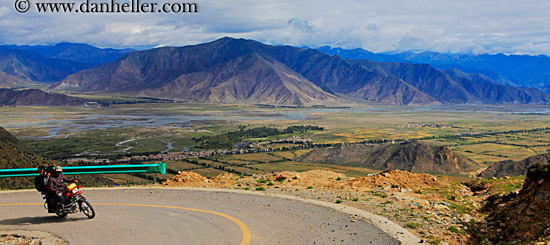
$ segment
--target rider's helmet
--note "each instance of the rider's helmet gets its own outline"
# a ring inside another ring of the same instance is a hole
[[[56,172],[62,172],[62,167],[60,166],[56,166],[55,169]]]

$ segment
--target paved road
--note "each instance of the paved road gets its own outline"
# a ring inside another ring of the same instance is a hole
[[[63,219],[47,213],[41,205],[32,204],[28,205],[3,206],[2,204],[27,203],[38,203],[43,200],[36,191],[12,192],[0,192],[0,228],[5,229],[39,230],[53,233],[74,244],[248,244],[289,244],[400,244],[395,240],[368,222],[327,208],[286,199],[233,193],[213,192],[179,189],[145,189],[106,189],[84,190],[84,194],[96,209],[97,215],[95,219],[89,220],[81,213],[73,214]]]

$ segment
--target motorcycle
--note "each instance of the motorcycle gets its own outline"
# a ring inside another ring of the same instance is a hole
[[[59,207],[54,209],[53,211],[57,216],[62,218],[68,215],[68,214],[72,214],[80,211],[84,213],[89,219],[93,219],[95,216],[95,211],[91,205],[82,194],[81,186],[74,183],[70,183],[67,187],[63,194],[65,198],[65,202]],[[47,209],[48,202],[46,200],[43,206]]]

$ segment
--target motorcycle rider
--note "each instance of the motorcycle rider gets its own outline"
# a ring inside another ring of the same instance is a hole
[[[48,213],[53,211],[52,209],[51,198],[46,188],[46,186],[49,180],[50,176],[50,171],[45,166],[41,165],[36,169],[38,169],[39,175],[35,178],[34,182],[35,186],[36,189],[45,196],[48,209]]]
[[[55,171],[51,177],[50,178],[46,187],[47,191],[55,198],[52,198],[55,207],[58,208],[62,207],[65,201],[63,194],[66,190],[66,186],[65,183],[74,183],[78,182],[77,180],[73,180],[69,179],[62,174],[62,168],[61,166],[57,166],[56,168],[55,166]]]
[[[46,191],[45,187],[48,181],[48,180],[46,177],[46,170],[44,166],[43,165],[39,165],[41,166],[38,166],[37,170],[39,174],[40,175],[36,176],[34,182],[36,190],[42,193]]]

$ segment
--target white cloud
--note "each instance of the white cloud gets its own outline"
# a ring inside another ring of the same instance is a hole
[[[377,52],[396,52],[412,50],[429,50],[441,52],[453,52],[550,54],[550,1],[542,0],[513,1],[509,0],[465,0],[461,1],[441,0],[345,0],[339,1],[317,0],[262,0],[237,0],[233,1],[215,0],[193,0],[199,4],[199,13],[173,14],[150,13],[146,14],[46,14],[31,10],[24,14],[17,13],[13,7],[14,0],[8,0],[0,2],[0,44],[49,44],[63,41],[83,42],[102,47],[149,47],[169,45],[176,46],[200,43],[226,36],[249,38],[272,44],[283,44],[315,47],[323,45],[340,46],[346,48],[363,48]],[[170,0],[149,0],[158,3]],[[85,0],[74,0],[79,3]]]

